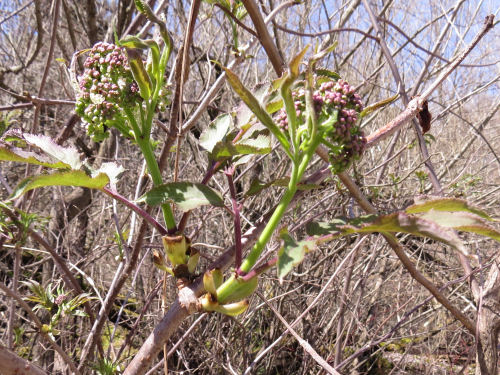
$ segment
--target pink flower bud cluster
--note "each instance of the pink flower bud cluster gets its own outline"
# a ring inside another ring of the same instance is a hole
[[[61,305],[68,297],[68,296],[64,294],[60,294],[62,295],[57,296],[54,302],[57,305]]]
[[[320,130],[324,131],[325,140],[334,146],[329,149],[330,160],[332,171],[338,173],[347,169],[353,160],[359,159],[366,145],[366,140],[357,123],[358,117],[363,108],[360,96],[354,90],[346,81],[340,79],[336,81],[326,81],[320,84],[319,88],[313,92],[313,102]],[[301,88],[292,92],[297,117],[302,125],[305,121],[305,90]],[[284,108],[277,113],[276,121],[281,128],[288,129],[288,119]]]
[[[121,117],[121,108],[126,106],[133,107],[141,100],[138,87],[132,76],[125,51],[116,45],[100,42],[93,47],[84,63],[84,73],[78,77],[79,91],[77,95],[76,112],[82,119],[87,128],[88,132],[97,142],[107,137],[106,129]]]

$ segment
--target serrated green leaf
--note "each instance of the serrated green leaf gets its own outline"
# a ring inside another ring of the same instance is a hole
[[[484,225],[469,225],[467,226],[462,226],[458,229],[465,232],[474,233],[480,235],[485,236],[500,242],[500,232],[488,226]]]
[[[5,143],[0,143],[0,160],[4,160],[17,161],[46,166],[51,168],[64,169],[66,168],[77,169],[81,168],[82,164],[78,151],[73,147],[63,147],[55,143],[50,137],[43,135],[37,135],[22,133],[19,139],[24,141],[29,145],[37,147],[47,156],[38,154],[34,152],[28,152]]]
[[[265,154],[271,152],[271,141],[267,131],[262,131],[260,132],[254,132],[252,137],[244,138],[234,144],[240,155],[241,154]]]
[[[243,5],[242,3],[236,3],[236,6],[233,12],[236,18],[240,20],[242,20],[248,13],[246,9]]]
[[[225,157],[240,155],[255,154],[268,154],[271,150],[271,141],[266,128],[261,130],[252,132],[249,137],[244,137],[235,143],[229,140],[217,143],[211,155],[214,160],[218,160]]]
[[[32,152],[25,151],[19,148],[13,147],[4,143],[0,143],[0,160],[7,161],[21,162],[43,166],[56,169],[68,169],[69,165],[63,162],[57,161],[52,158]]]
[[[85,311],[79,310],[73,310],[71,313],[71,315],[76,316],[82,317],[86,317],[89,315],[84,312]]]
[[[272,185],[273,182],[263,183],[260,179],[256,178],[257,179],[252,180],[249,188],[245,194],[245,197],[256,195],[265,189]]]
[[[251,122],[252,118],[254,118],[254,114],[250,108],[246,104],[240,102],[240,104],[236,110],[236,115],[235,117],[236,121],[235,126],[240,129]],[[254,88],[252,93],[255,98],[259,104],[263,106],[269,94],[269,89],[270,85],[266,83],[267,84],[259,84]]]
[[[149,7],[145,1],[141,0],[134,0],[136,7],[139,11],[140,12],[144,14],[147,14],[147,8]]]
[[[477,208],[473,207],[467,202],[463,200],[455,198],[437,198],[431,199],[423,197],[415,199],[415,204],[408,207],[405,211],[408,213],[420,213],[427,212],[431,210],[439,211],[458,212],[460,211],[465,212],[469,212],[477,215],[486,220],[493,221],[493,219],[483,211]]]
[[[310,236],[318,236],[331,235],[338,232],[340,237],[344,226],[350,222],[346,219],[340,218],[336,218],[330,222],[308,222],[306,225],[306,233]],[[366,216],[366,222],[372,222],[375,217],[374,215]]]
[[[317,243],[313,240],[306,240],[298,242],[293,239],[286,231],[281,231],[280,236],[283,241],[283,245],[279,251],[278,254],[277,270],[280,283],[286,275],[297,265],[302,261],[306,253],[315,249]]]
[[[315,69],[314,73],[319,77],[325,77],[336,81],[340,79],[341,77],[339,74],[333,71],[327,69],[319,68],[317,69]]]
[[[253,155],[251,154],[246,154],[248,155],[243,155],[239,157],[235,157],[232,163],[233,166],[235,167],[239,165],[243,165],[249,162],[253,157]]]
[[[138,199],[138,202],[144,202],[151,206],[155,206],[169,202],[174,202],[183,211],[188,211],[203,205],[223,206],[223,200],[219,193],[207,186],[199,183],[183,182],[175,182],[157,186]]]
[[[309,224],[308,233],[321,234],[325,237],[319,241],[321,242],[328,241],[335,238],[355,233],[373,233],[377,232],[400,233],[407,233],[417,236],[430,238],[447,244],[468,257],[469,255],[467,251],[460,239],[453,230],[442,226],[435,222],[415,215],[410,215],[403,212],[398,212],[393,214],[377,216],[373,215],[367,217],[350,220],[345,220],[344,223],[338,221],[333,223],[315,225]]]
[[[56,172],[49,174],[38,175],[26,178],[17,186],[10,199],[15,199],[27,192],[33,189],[46,186],[73,186],[84,187],[94,189],[101,189],[109,183],[109,177],[104,173],[99,173],[93,177],[87,175],[84,171],[78,170],[73,170],[67,171]]]
[[[208,128],[204,130],[199,139],[200,145],[209,152],[212,152],[217,143],[222,142],[228,133],[233,127],[233,120],[231,114],[224,114],[217,117],[213,122],[209,124]]]
[[[163,74],[163,72],[159,72],[160,56],[160,50],[158,44],[153,40],[148,40],[144,42],[147,44],[150,49],[149,51],[153,69],[153,73],[156,75],[157,74]]]
[[[80,160],[80,155],[75,147],[64,147],[60,146],[56,143],[51,138],[44,135],[24,134],[24,139],[29,143],[40,148],[44,152],[49,155],[58,160],[69,165],[71,169],[81,169],[82,163]]]
[[[311,58],[309,63],[314,65],[316,62],[322,59],[327,55],[334,51],[338,44],[338,41],[336,41],[331,44],[331,45],[320,51],[315,53]]]
[[[266,104],[266,111],[271,114],[275,113],[276,112],[282,108],[284,104],[282,99],[276,99],[278,100],[270,101],[270,102]]]
[[[452,212],[431,210],[419,215],[419,216],[425,219],[430,220],[444,227],[452,228],[456,230],[468,232],[486,236],[496,240],[500,242],[500,232],[488,226],[478,215],[468,212]]]
[[[321,124],[321,128],[325,130],[332,127],[332,126],[338,122],[338,115],[339,111],[337,110],[333,110],[332,112],[328,114],[328,116]]]
[[[122,47],[136,49],[148,49],[148,44],[147,44],[142,40],[136,36],[129,35],[124,38],[120,40],[119,39],[118,45]]]
[[[234,90],[240,97],[255,115],[263,125],[267,127],[286,149],[289,150],[290,145],[284,134],[280,130],[266,111],[261,105],[258,100],[241,82],[237,76],[229,68],[224,68],[228,81]]]

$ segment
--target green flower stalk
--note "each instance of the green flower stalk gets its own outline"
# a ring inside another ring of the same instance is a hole
[[[161,53],[157,43],[152,40],[142,40],[136,37],[129,37],[117,42],[118,45],[100,42],[93,47],[84,64],[85,70],[78,80],[76,111],[81,117],[89,135],[96,141],[101,141],[108,136],[107,129],[114,126],[125,136],[134,140],[140,148],[145,160],[154,185],[157,186],[163,183],[161,173],[153,151],[151,136],[153,118],[156,112],[167,105],[169,90],[164,87],[164,73],[171,51],[171,43],[166,43]],[[173,213],[169,204],[163,204],[162,209],[165,222],[169,231],[174,232],[176,228]],[[141,56],[140,50],[148,50],[150,63],[146,68]],[[169,36],[164,25],[163,36]]]
[[[284,133],[290,138],[295,137],[294,144],[294,154],[292,160],[292,170],[288,187],[264,230],[238,271],[239,275],[248,273],[256,263],[265,246],[269,241],[297,190],[297,185],[300,181],[317,147],[321,143],[328,147],[331,168],[333,173],[339,173],[347,169],[352,162],[360,157],[365,147],[366,141],[364,136],[357,123],[359,115],[363,108],[360,97],[348,83],[343,80],[332,80],[321,77],[322,82],[319,87],[313,88],[314,82],[321,80],[308,72],[306,78],[306,86],[300,81],[301,87],[292,91],[289,84],[282,88],[282,96],[285,103],[285,108],[281,109],[275,120]],[[224,287],[233,288],[225,282]],[[290,120],[293,122],[288,130]],[[288,83],[289,78],[283,81]]]

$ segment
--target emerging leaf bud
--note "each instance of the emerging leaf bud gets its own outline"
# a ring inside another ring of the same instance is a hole
[[[208,293],[201,297],[200,301],[202,309],[207,312],[218,312],[230,316],[237,316],[245,312],[249,305],[249,301],[245,299],[240,301],[227,304],[220,304],[212,298],[211,294]]]
[[[196,268],[199,261],[200,256],[199,251],[191,247],[189,248],[190,252],[187,263],[188,270],[189,274],[193,274]]]
[[[204,289],[210,294],[212,298],[216,300],[217,296],[217,287],[215,283],[213,275],[213,271],[208,271],[203,275],[203,279]]]
[[[240,277],[236,277],[233,275],[223,284],[217,289],[217,301],[221,304],[226,304],[241,300],[251,295],[256,289],[258,284],[258,280],[257,275],[249,280],[244,280]]]
[[[164,256],[158,250],[154,249],[153,250],[152,252],[153,256],[153,263],[156,267],[162,271],[167,272],[173,275],[172,269],[169,267]]]
[[[169,260],[174,267],[187,264],[188,256],[187,252],[190,244],[190,242],[184,235],[172,236],[166,236],[162,237],[163,245],[167,256]]]

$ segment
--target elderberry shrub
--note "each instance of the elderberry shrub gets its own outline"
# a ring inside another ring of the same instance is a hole
[[[329,148],[329,159],[332,172],[336,174],[346,170],[354,160],[358,160],[364,150],[366,143],[366,139],[357,122],[359,114],[363,108],[360,97],[346,81],[340,79],[336,81],[331,80],[323,81],[313,93],[313,101],[320,132],[323,136],[324,144]],[[300,124],[304,124],[306,119],[305,91],[302,87],[292,92],[296,113]],[[287,129],[288,121],[285,109],[281,109],[278,113],[276,119],[280,127]]]
[[[79,90],[76,102],[76,112],[81,117],[89,135],[96,141],[101,141],[107,137],[107,128],[115,126],[123,133],[127,133],[126,121],[121,109],[127,107],[132,109],[143,100],[139,94],[139,88],[133,77],[124,49],[112,44],[101,42],[94,45],[84,63],[84,73],[78,77]]]

